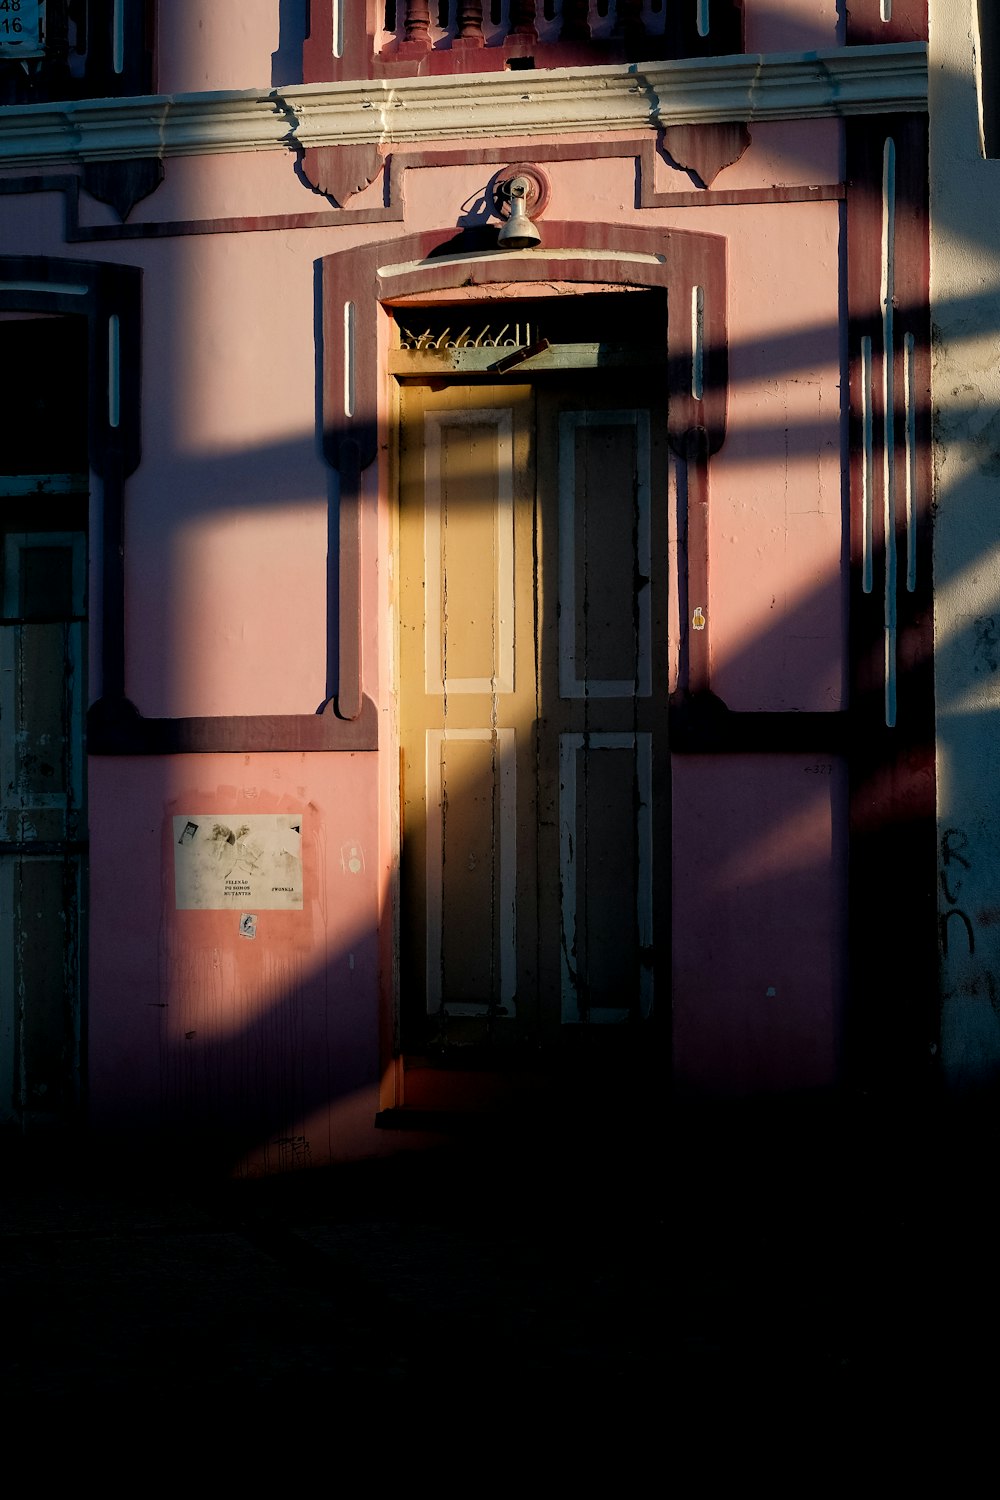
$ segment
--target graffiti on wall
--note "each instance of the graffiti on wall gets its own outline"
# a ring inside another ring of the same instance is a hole
[[[945,905],[940,913],[940,927],[942,955],[946,960],[949,954],[950,928],[954,923],[961,930],[970,956],[975,954],[975,934],[972,922],[966,911],[958,905],[965,874],[971,870],[971,862],[968,856],[968,835],[962,829],[948,828],[943,831],[941,839],[941,859],[940,882]]]

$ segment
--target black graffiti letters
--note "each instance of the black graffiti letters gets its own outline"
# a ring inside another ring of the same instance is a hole
[[[944,830],[941,839],[941,860],[940,883],[947,908],[940,914],[940,931],[942,954],[946,959],[949,951],[949,926],[955,918],[966,933],[969,956],[975,953],[975,935],[972,923],[966,912],[958,907],[958,900],[963,882],[963,872],[971,871],[971,863],[964,852],[968,847],[968,835],[961,829],[949,828]]]

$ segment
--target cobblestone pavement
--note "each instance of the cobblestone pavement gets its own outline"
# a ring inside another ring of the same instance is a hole
[[[489,1147],[297,1173],[282,1180],[211,1183],[29,1165],[23,1161],[7,1173],[0,1205],[0,1395],[118,1398],[143,1390],[149,1398],[178,1390],[210,1398],[286,1391],[290,1384],[333,1392],[405,1393],[437,1391],[479,1404],[535,1392],[549,1400],[609,1390],[642,1392],[663,1325],[662,1226],[651,1196],[640,1202],[597,1181],[548,1179],[535,1162],[513,1164]]]
[[[715,1111],[678,1118],[643,1150],[575,1155],[570,1144],[512,1150],[496,1141],[252,1182],[215,1182],[96,1169],[93,1164],[7,1159],[0,1200],[0,1396],[116,1400],[132,1396],[232,1401],[307,1388],[314,1394],[422,1398],[484,1414],[507,1408],[599,1413],[617,1408],[654,1442],[664,1420],[787,1399],[878,1401],[887,1385],[922,1385],[962,1368],[975,1348],[995,1345],[999,1319],[991,1275],[995,1124],[988,1113],[958,1131],[925,1117],[814,1119],[792,1111],[756,1119]]]

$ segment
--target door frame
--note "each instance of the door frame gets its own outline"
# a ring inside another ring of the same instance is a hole
[[[571,282],[581,292],[658,288],[667,292],[662,344],[667,352],[667,439],[675,461],[684,468],[687,503],[686,593],[706,611],[708,579],[707,528],[709,461],[725,440],[728,386],[726,240],[721,236],[686,230],[546,221],[546,247],[530,252],[470,249],[462,234],[448,239],[449,231],[425,231],[332,254],[322,260],[324,452],[340,478],[340,536],[357,539],[374,528],[381,556],[395,557],[394,510],[398,475],[393,450],[398,384],[389,369],[389,312],[398,299],[429,301],[460,288],[490,287],[490,301],[528,298],[535,282]],[[387,686],[379,695],[389,715],[389,745],[383,739],[379,785],[384,827],[380,861],[386,879],[380,902],[380,1124],[404,1124],[406,1119],[399,1017],[399,751],[391,663],[398,659],[397,642],[382,640],[377,676]],[[361,587],[342,575],[341,624],[341,694],[361,700],[374,670],[361,660]],[[682,631],[679,695],[708,691],[709,631]],[[380,572],[378,618],[397,626],[384,568]],[[479,1103],[489,1103],[490,1088],[481,1083]]]

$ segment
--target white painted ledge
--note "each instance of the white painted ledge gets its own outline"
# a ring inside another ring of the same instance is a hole
[[[765,54],[592,68],[298,86],[263,93],[255,90],[0,107],[0,168],[23,168],[77,161],[208,154],[368,142],[434,142],[562,133],[631,132],[667,124],[825,117],[927,110],[927,58],[923,42],[833,49],[802,54]]]

